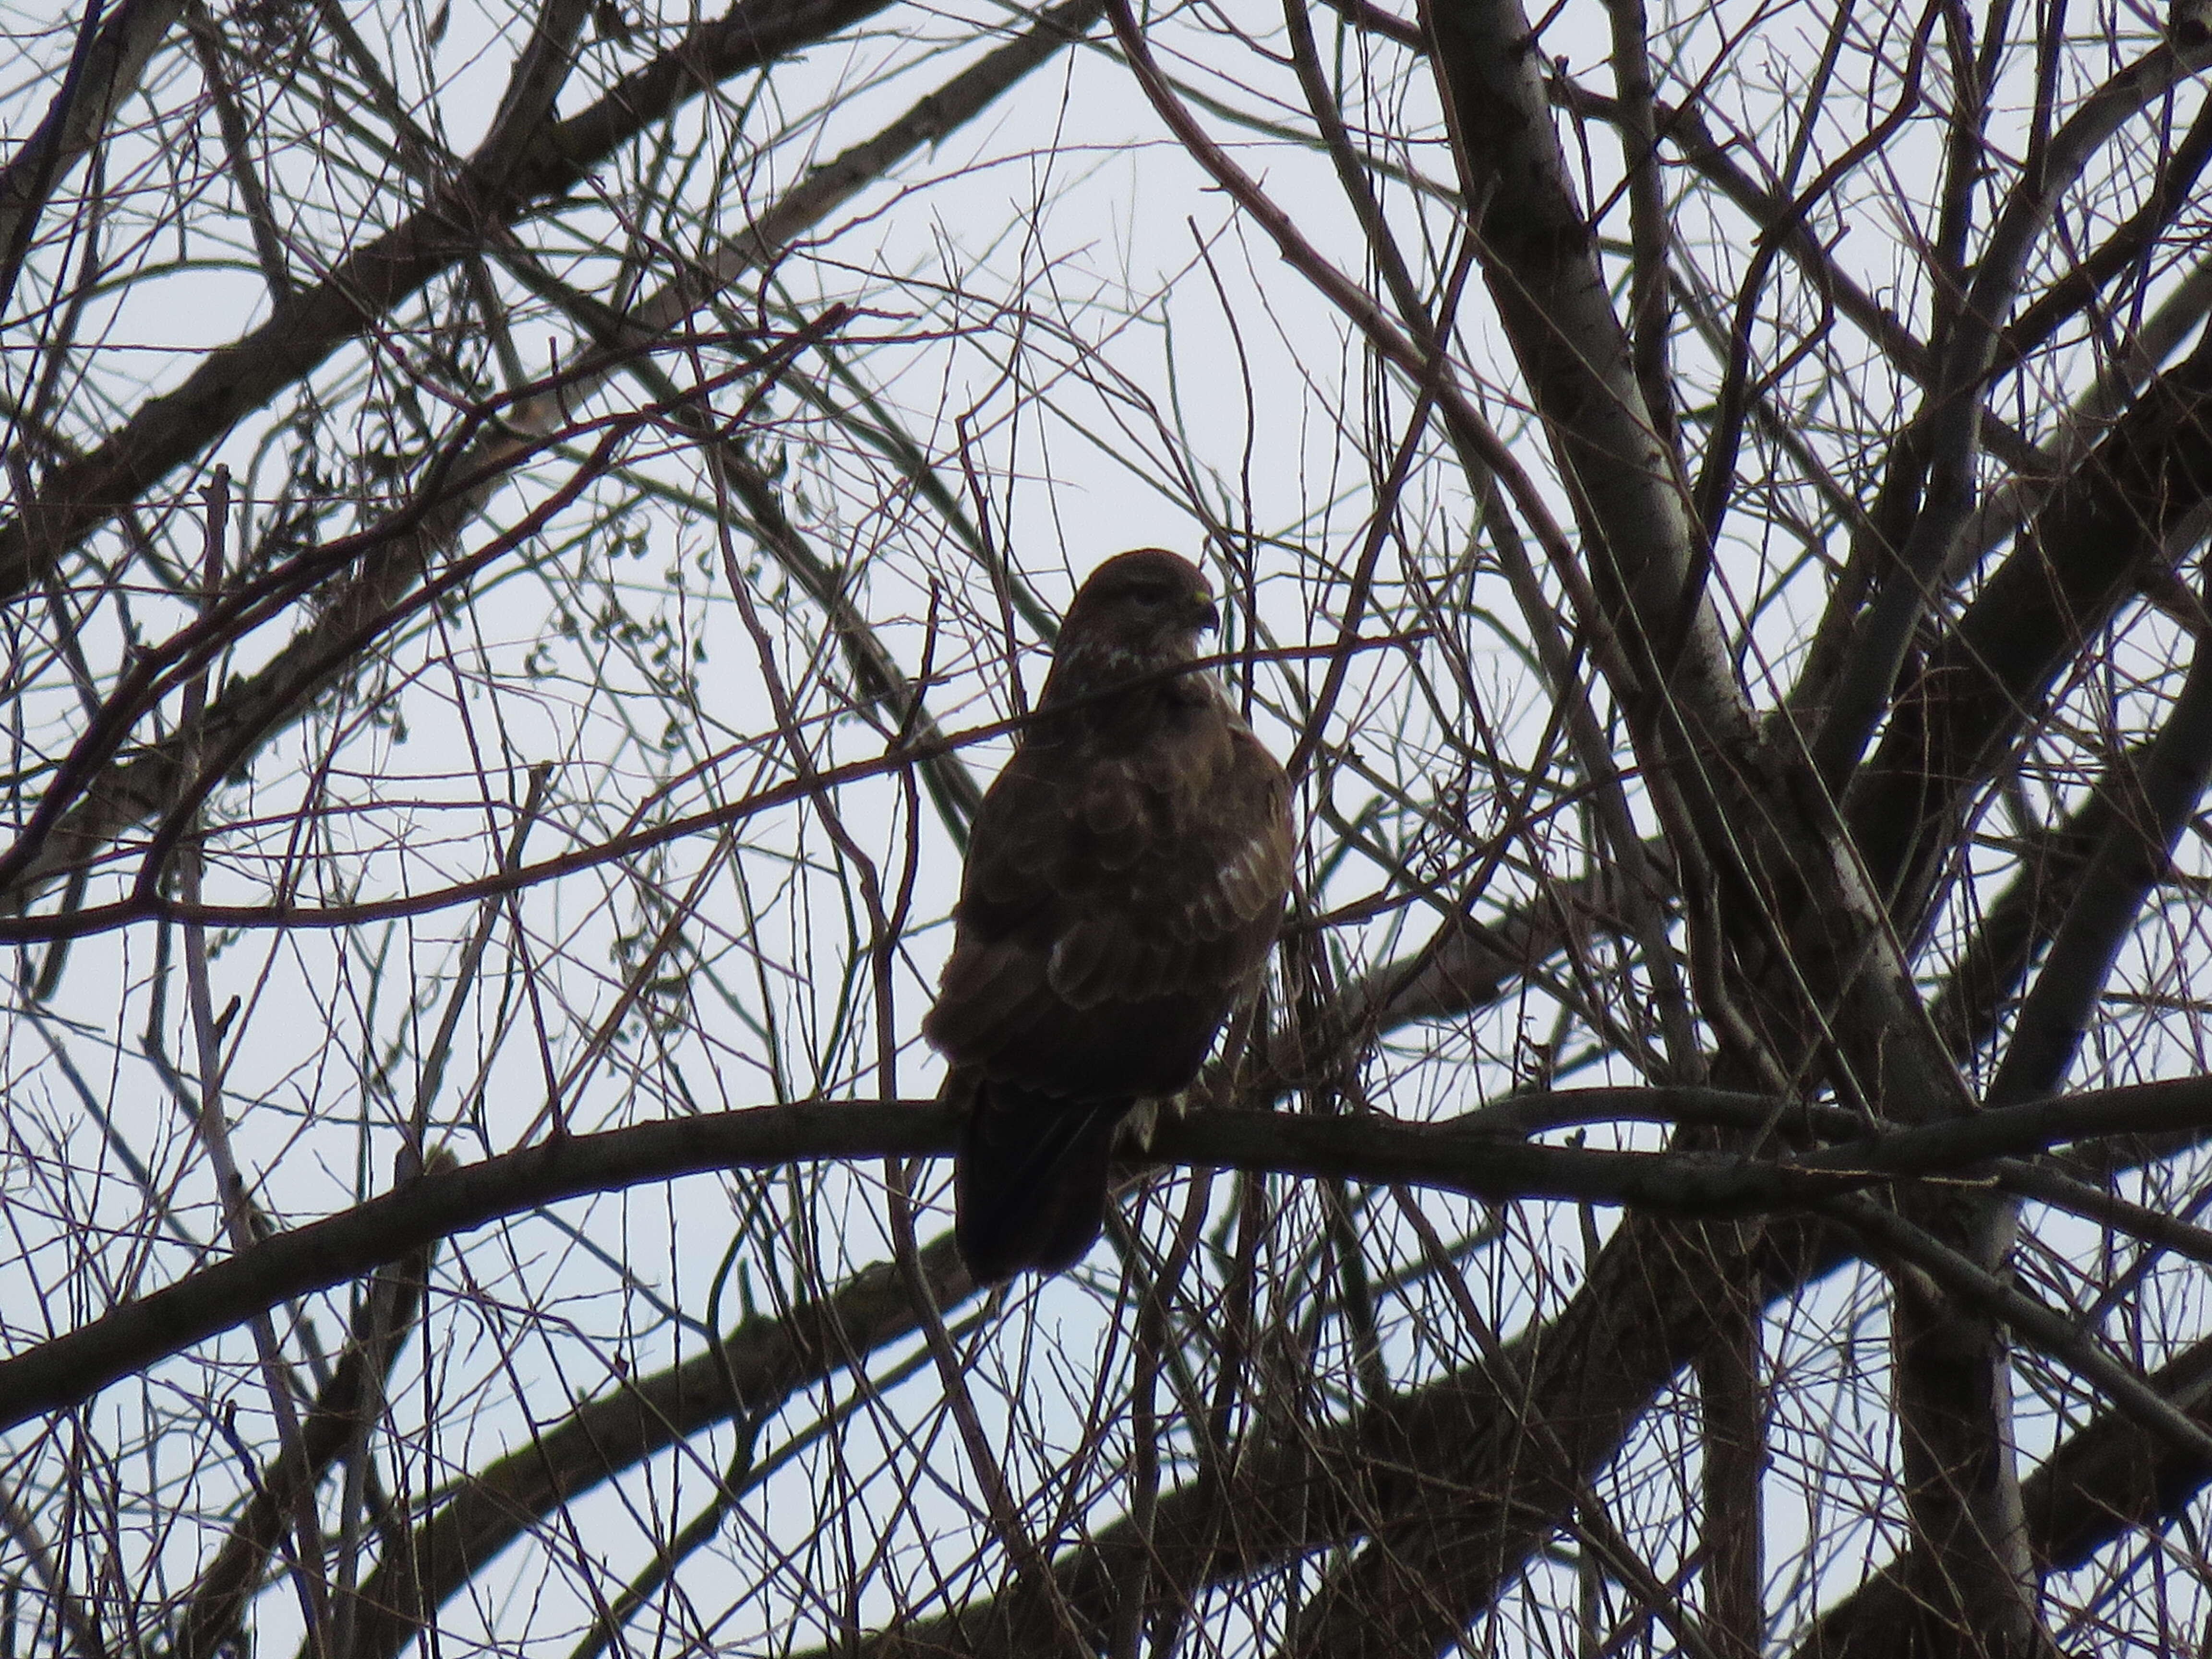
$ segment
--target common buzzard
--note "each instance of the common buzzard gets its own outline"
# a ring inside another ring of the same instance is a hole
[[[1069,607],[1038,706],[974,822],[951,956],[923,1034],[951,1062],[946,1097],[973,1100],[959,1146],[956,1179],[957,1246],[979,1283],[1072,1266],[1101,1231],[1115,1130],[1136,1106],[1176,1097],[1194,1080],[1225,1018],[1256,984],[1278,927],[1294,855],[1285,775],[1206,672],[1193,668],[1200,633],[1218,627],[1218,616],[1204,574],[1176,554],[1148,548],[1115,556],[1093,572]]]

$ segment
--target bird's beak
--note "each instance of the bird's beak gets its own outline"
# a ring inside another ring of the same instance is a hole
[[[1198,630],[1203,632],[1217,632],[1220,624],[1220,615],[1218,605],[1209,598],[1200,600],[1195,608],[1194,624]]]

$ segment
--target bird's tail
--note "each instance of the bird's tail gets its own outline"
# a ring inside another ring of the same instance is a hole
[[[962,1130],[956,1169],[956,1243],[977,1283],[997,1283],[1028,1268],[1052,1273],[1071,1267],[1086,1253],[1102,1230],[1115,1130],[1135,1102],[1073,1103],[1000,1083],[980,1083]]]

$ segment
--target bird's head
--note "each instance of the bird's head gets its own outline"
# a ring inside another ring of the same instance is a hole
[[[1113,557],[1097,568],[1079,589],[1065,617],[1055,656],[1056,667],[1080,659],[1085,676],[1139,674],[1196,658],[1200,634],[1218,628],[1219,615],[1208,580],[1198,567],[1170,551],[1143,548]]]

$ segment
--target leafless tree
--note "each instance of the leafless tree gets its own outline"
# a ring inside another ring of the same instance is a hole
[[[2198,185],[2212,149],[2203,8],[1567,0],[1532,18],[1519,0],[933,8],[867,0],[738,0],[729,9],[492,0],[89,0],[80,16],[9,10],[0,120],[0,616],[8,632],[0,936],[11,949],[0,1208],[0,1654],[88,1659],[745,1654],[2021,1654],[2200,1651],[2212,1607],[2212,241]],[[1103,556],[1152,542],[1203,558],[1227,599],[1219,668],[1297,781],[1301,877],[1267,991],[1121,1184],[1106,1242],[1073,1273],[979,1292],[951,1251],[939,1068],[920,1042],[969,814],[1024,717],[1072,583]]]

